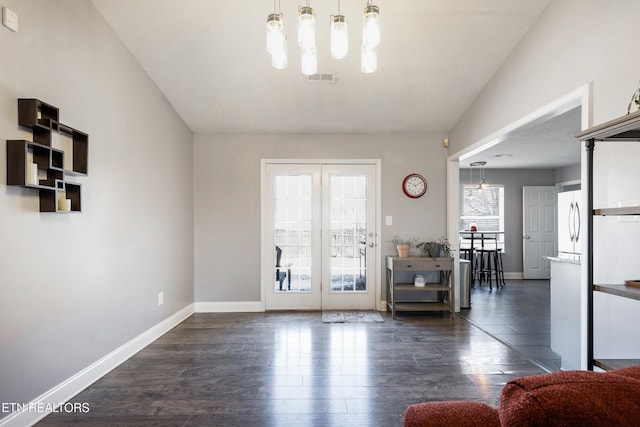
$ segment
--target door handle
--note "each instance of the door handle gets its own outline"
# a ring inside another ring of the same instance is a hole
[[[370,248],[374,248],[375,247],[375,243],[373,242],[369,242],[368,245]]]
[[[573,242],[575,242],[576,238],[575,229],[574,231],[575,225],[574,223],[575,213],[573,202],[571,202],[571,206],[569,208],[569,239]]]
[[[524,239],[530,239],[530,236],[528,235],[524,236],[523,235]]]
[[[580,211],[577,201],[575,204],[574,220],[575,238],[575,242],[578,242],[580,234],[581,228],[581,222]]]

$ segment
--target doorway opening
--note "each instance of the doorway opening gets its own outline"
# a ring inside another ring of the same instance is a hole
[[[486,161],[485,172],[487,183],[501,184],[506,182],[520,186],[512,192],[505,184],[505,198],[518,197],[515,206],[519,206],[519,212],[510,210],[507,203],[505,215],[507,219],[505,227],[504,266],[507,286],[488,295],[478,295],[475,302],[494,300],[505,317],[505,323],[499,326],[490,319],[477,318],[479,310],[473,313],[474,303],[473,292],[471,296],[471,309],[466,312],[474,314],[472,323],[519,351],[530,360],[539,361],[552,354],[550,342],[551,328],[550,309],[546,308],[545,317],[537,322],[536,327],[518,331],[516,325],[506,320],[507,313],[516,311],[520,317],[526,317],[526,307],[534,301],[522,301],[515,297],[516,292],[510,292],[510,286],[539,286],[548,307],[549,303],[549,280],[523,280],[523,273],[526,260],[523,254],[525,245],[523,194],[525,186],[551,186],[561,190],[575,186],[583,185],[585,151],[581,149],[581,143],[573,137],[578,131],[590,127],[590,86],[585,86],[570,94],[530,114],[481,140],[464,150],[449,157],[448,170],[448,216],[450,220],[450,241],[459,241],[459,230],[454,227],[459,220],[462,203],[461,187],[469,177],[464,172],[471,162]],[[574,165],[565,164],[566,168],[554,165],[560,153],[554,147],[553,136],[545,133],[556,123],[567,117],[571,119],[571,125],[566,131],[576,151]],[[533,140],[524,141],[530,146],[520,147],[520,154],[526,153],[527,149],[546,155],[547,161],[534,167],[518,165],[516,155],[509,156],[510,138],[521,136],[527,132],[537,133],[539,138],[546,138],[551,145],[538,144]],[[548,169],[548,173],[552,176],[551,181],[518,182],[529,175],[534,176],[532,169]],[[583,308],[586,300],[586,266],[584,261],[581,266],[581,294],[580,299]],[[581,331],[581,353],[586,350],[586,334]],[[509,217],[517,217],[516,225],[509,228]],[[585,310],[581,311],[579,322],[584,325]],[[557,248],[554,255],[541,252],[543,258],[549,255],[557,256]],[[550,220],[556,220],[556,214],[550,214]],[[570,177],[564,176],[567,171],[571,172]],[[542,262],[549,263],[546,257]],[[542,365],[548,366],[548,361]]]

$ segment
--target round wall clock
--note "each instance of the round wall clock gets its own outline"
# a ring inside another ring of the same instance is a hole
[[[405,195],[411,198],[418,198],[422,196],[426,193],[427,189],[427,181],[423,176],[419,174],[414,173],[406,176],[402,183],[402,188]]]

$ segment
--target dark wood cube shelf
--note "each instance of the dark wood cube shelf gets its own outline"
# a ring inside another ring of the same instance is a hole
[[[34,141],[18,140],[7,140],[7,185],[36,189],[39,190],[40,212],[81,212],[81,184],[67,181],[64,175],[75,175],[86,176],[88,172],[88,149],[89,139],[88,134],[61,123],[59,119],[59,108],[36,99],[18,99],[18,125],[31,129]],[[68,142],[69,147],[65,150],[53,146],[54,135]],[[71,159],[70,166],[65,170],[65,158]]]

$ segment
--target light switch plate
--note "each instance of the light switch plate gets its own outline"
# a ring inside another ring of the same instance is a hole
[[[18,30],[18,14],[11,10],[6,7],[2,7],[2,24],[9,29],[15,32],[19,31]]]

